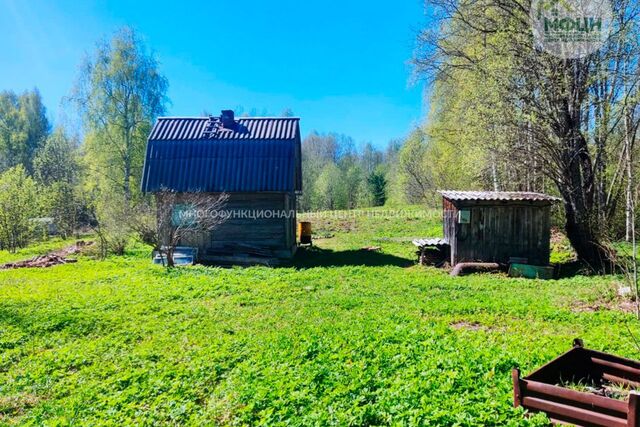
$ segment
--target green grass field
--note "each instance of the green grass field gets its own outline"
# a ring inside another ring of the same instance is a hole
[[[445,271],[417,266],[411,238],[440,235],[439,213],[414,207],[395,218],[379,208],[357,217],[340,217],[334,214],[311,218],[318,236],[313,249],[300,251],[294,266],[279,268],[254,267],[226,269],[198,266],[167,271],[150,263],[149,248],[137,244],[125,256],[99,261],[81,257],[78,263],[43,269],[0,270],[0,424],[15,425],[387,425],[547,425],[543,416],[528,418],[512,407],[511,369],[518,364],[525,373],[570,348],[572,338],[581,336],[590,347],[638,359],[640,355],[626,327],[640,337],[640,328],[633,316],[616,309],[619,277],[576,277],[555,281],[512,279],[496,274],[451,278]],[[382,252],[360,251],[364,246],[381,246]]]

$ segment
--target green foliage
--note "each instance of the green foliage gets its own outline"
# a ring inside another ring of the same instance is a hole
[[[427,163],[427,142],[424,133],[421,129],[415,129],[406,140],[399,153],[399,167],[402,179],[404,190],[408,201],[412,203],[417,203],[423,201],[434,188],[432,184],[431,169],[431,165]]]
[[[123,199],[121,194],[115,193],[108,193],[101,191],[93,201],[92,209],[98,224],[95,230],[100,236],[103,253],[110,252],[117,255],[123,255],[131,236],[131,230],[128,224],[136,219],[132,218],[134,214],[127,202]]]
[[[335,237],[315,240],[317,248],[299,255],[318,264],[305,268],[244,268],[224,269],[198,266],[167,271],[150,263],[148,246],[135,246],[122,257],[112,257],[103,262],[80,257],[80,262],[46,269],[0,270],[0,422],[12,425],[375,425],[387,424],[480,426],[489,425],[548,425],[544,416],[525,417],[522,410],[512,408],[511,367],[520,366],[525,374],[568,349],[573,338],[580,335],[589,346],[637,359],[637,352],[625,324],[637,335],[640,329],[631,316],[606,308],[593,312],[573,309],[588,301],[595,304],[599,295],[608,295],[616,279],[578,277],[556,281],[511,279],[494,274],[452,278],[444,271],[414,265],[415,256],[408,239],[415,235],[432,235],[440,229],[438,212],[412,207],[396,218],[391,210],[375,209],[368,215],[341,221],[329,213],[320,221]],[[359,251],[364,245],[382,245],[382,253]],[[345,253],[355,254],[338,266]]]
[[[79,164],[78,163],[77,141],[69,137],[62,128],[57,128],[46,140],[43,146],[36,154],[34,161],[34,176],[41,185],[46,185],[57,182],[73,183],[77,181]]]
[[[639,83],[640,31],[634,16],[636,3],[618,2],[615,9],[617,30],[603,46],[591,55],[565,60],[540,48],[532,35],[527,11],[518,0],[488,0],[480,2],[445,2],[426,1],[435,18],[420,33],[414,62],[417,74],[435,82],[430,99],[432,110],[427,131],[431,143],[438,148],[434,164],[434,177],[451,178],[457,185],[473,184],[483,189],[554,192],[563,198],[567,233],[580,260],[599,270],[606,270],[609,254],[604,249],[609,227],[622,217],[615,211],[632,209],[635,184],[637,145]],[[627,236],[631,224],[627,219]]]
[[[352,139],[343,135],[322,135],[313,132],[302,143],[303,194],[300,200],[300,207],[302,211],[317,210],[350,209],[361,207],[381,206],[387,199],[387,183],[389,178],[396,180],[397,169],[395,165],[399,146],[397,142],[390,143],[388,150],[384,152],[376,148],[370,143],[366,143],[359,150],[355,147]]]
[[[46,115],[46,110],[43,104],[39,91],[35,89],[16,96],[15,92],[7,91],[0,92],[0,172],[14,166],[21,165],[28,171],[32,171],[32,164],[35,154],[45,141],[49,129],[49,125]]]
[[[166,78],[159,73],[157,60],[153,54],[149,53],[142,39],[130,28],[125,27],[116,33],[110,41],[99,43],[94,53],[82,64],[80,77],[75,88],[73,98],[84,116],[88,137],[86,143],[86,155],[88,159],[90,179],[105,192],[115,192],[130,200],[139,187],[144,157],[145,143],[155,117],[164,112],[168,84]]]
[[[363,172],[361,167],[355,162],[351,162],[351,166],[343,166],[343,170],[340,177],[345,193],[345,204],[344,208],[351,209],[361,206],[370,206],[367,201],[363,201],[363,190],[362,186],[363,182]]]
[[[81,198],[78,194],[79,189],[80,167],[77,149],[77,142],[66,135],[63,129],[56,129],[53,134],[48,137],[46,143],[38,152],[34,161],[34,176],[43,189],[43,204],[46,211],[53,219],[59,233],[64,237],[72,235],[77,226],[82,206]]]
[[[52,217],[58,233],[64,238],[72,235],[78,226],[79,215],[82,209],[80,199],[73,184],[62,182],[55,182],[45,188],[44,202],[47,211]]]
[[[491,115],[481,110],[482,103],[478,102],[477,97],[485,99],[488,94],[484,93],[480,96],[473,92],[476,87],[470,88],[466,85],[475,85],[466,78],[455,89],[444,83],[437,84],[433,92],[433,101],[429,124],[426,130],[430,142],[427,156],[430,164],[435,187],[449,189],[491,189],[495,188],[491,173],[493,160],[490,141],[495,141],[497,137],[489,132],[492,128],[490,121]]]
[[[324,210],[330,210],[346,207],[346,196],[344,183],[341,179],[341,172],[337,166],[333,163],[328,163],[322,170],[315,182],[314,191],[315,198],[314,205],[317,209]]]
[[[0,175],[0,247],[14,251],[18,248],[26,246],[33,235],[35,224],[32,219],[38,216],[38,194],[35,181],[28,176],[23,166],[19,164]]]
[[[367,178],[367,184],[368,190],[371,195],[372,199],[371,206],[382,206],[385,204],[387,197],[386,188],[387,190],[387,183],[384,172],[378,169],[372,172]]]
[[[336,163],[338,150],[336,138],[333,136],[323,136],[313,132],[302,142],[302,165],[303,193],[300,200],[300,208],[305,211],[315,209],[318,198],[323,199],[327,196],[323,194],[316,195],[316,181],[324,168],[329,163]]]
[[[165,77],[160,74],[158,62],[134,30],[126,27],[118,31],[110,41],[100,42],[91,56],[82,64],[80,77],[75,88],[73,98],[83,115],[87,132],[85,140],[83,164],[86,170],[83,189],[90,197],[91,211],[103,248],[108,247],[116,253],[123,253],[130,231],[127,226],[136,210],[132,208],[143,197],[139,192],[147,136],[156,117],[164,112],[168,83]]]

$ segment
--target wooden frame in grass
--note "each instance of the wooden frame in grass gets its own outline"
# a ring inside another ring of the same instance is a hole
[[[583,426],[634,427],[640,426],[640,394],[634,389],[640,389],[640,362],[585,348],[581,340],[575,339],[573,348],[525,377],[521,378],[519,368],[513,369],[512,374],[514,389],[514,406],[524,408],[532,412],[545,412],[554,423]],[[570,382],[576,384],[582,383],[599,384],[606,382],[628,388],[630,391],[627,400],[621,400],[572,389],[561,385]]]

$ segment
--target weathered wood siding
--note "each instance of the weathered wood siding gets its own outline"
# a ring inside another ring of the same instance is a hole
[[[443,198],[443,215],[444,237],[449,243],[450,247],[450,255],[451,259],[450,262],[452,266],[456,264],[454,257],[456,253],[457,244],[456,237],[457,209],[453,203],[448,200]]]
[[[455,204],[447,200],[444,206],[444,232],[451,245],[451,262],[453,266],[459,262],[472,261],[508,263],[511,257],[525,258],[527,263],[534,265],[548,265],[550,252],[550,204],[515,202],[497,204],[483,203]],[[458,223],[458,210],[470,210],[470,221],[467,225]]]
[[[231,193],[224,209],[231,214],[227,220],[211,233],[195,233],[182,241],[181,245],[198,247],[199,258],[203,260],[213,255],[229,251],[238,254],[243,253],[243,246],[250,246],[272,252],[274,256],[284,258],[292,256],[295,251],[296,243],[295,229],[296,225],[296,199],[294,194],[284,193]]]

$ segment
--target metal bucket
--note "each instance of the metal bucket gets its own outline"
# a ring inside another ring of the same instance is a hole
[[[311,235],[312,231],[310,222],[298,222],[298,239],[301,244],[312,244],[312,239]]]

